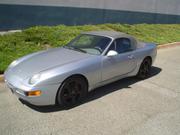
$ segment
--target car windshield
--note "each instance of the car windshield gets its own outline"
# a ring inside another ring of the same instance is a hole
[[[73,40],[68,44],[64,47],[71,49],[79,51],[90,54],[97,55],[101,55],[111,41],[111,38],[101,36],[93,35],[83,34],[79,36]]]

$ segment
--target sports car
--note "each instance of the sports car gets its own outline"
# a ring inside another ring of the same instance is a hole
[[[58,104],[62,106],[71,106],[77,104],[85,98],[89,91],[93,90],[96,88],[120,79],[127,77],[135,76],[140,79],[144,79],[148,77],[151,68],[157,54],[156,44],[142,42],[127,34],[113,31],[94,31],[92,32],[86,32],[81,34],[67,44],[61,47],[41,51],[25,56],[14,61],[10,64],[4,75],[6,84],[17,97],[26,101],[34,105],[40,106]]]

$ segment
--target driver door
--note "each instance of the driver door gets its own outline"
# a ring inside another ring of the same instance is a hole
[[[116,51],[118,54],[114,56],[107,56],[107,55],[103,57],[102,66],[102,81],[104,81],[115,78],[115,77],[119,77],[119,76],[127,74],[131,72],[135,69],[136,65],[134,56],[134,52],[132,48],[131,40],[127,38],[121,38],[117,39],[112,43],[107,52],[107,53],[111,50]]]

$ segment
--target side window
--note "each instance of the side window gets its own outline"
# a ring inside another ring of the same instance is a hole
[[[132,50],[131,41],[130,39],[126,38],[118,38],[120,39],[116,39],[116,50],[119,54],[122,53],[127,52]]]

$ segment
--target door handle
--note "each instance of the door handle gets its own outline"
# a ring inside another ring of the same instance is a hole
[[[134,55],[129,55],[128,58],[130,59],[134,59]]]

